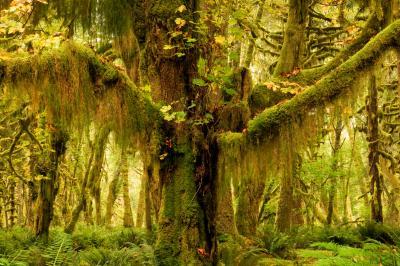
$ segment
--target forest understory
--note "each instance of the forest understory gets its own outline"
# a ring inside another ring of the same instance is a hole
[[[95,265],[207,265],[225,266],[288,265],[400,265],[400,0],[0,0],[0,266]]]

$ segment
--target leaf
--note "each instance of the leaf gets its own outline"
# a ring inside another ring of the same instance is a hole
[[[182,5],[178,7],[177,11],[181,13],[182,13],[187,10],[186,6],[184,5]]]
[[[215,41],[216,43],[221,45],[225,43],[226,39],[225,37],[221,35],[217,35],[216,37],[215,35]]]
[[[181,28],[186,24],[186,20],[185,20],[181,18],[176,18],[175,21],[176,25],[180,28]]]
[[[160,160],[164,160],[168,155],[168,153],[164,153],[159,156]]]
[[[192,83],[195,85],[202,87],[206,86],[207,84],[204,80],[195,78],[196,79],[193,79]]]
[[[163,49],[166,50],[170,50],[175,48],[175,46],[169,45],[164,45]]]
[[[172,108],[172,106],[170,105],[165,105],[167,106],[162,106],[160,109],[160,110],[162,113],[166,113],[170,111]]]
[[[187,38],[186,42],[191,43],[195,42],[198,40],[194,38]]]
[[[186,119],[186,112],[182,111],[178,111],[180,112],[175,112],[175,122],[178,123],[184,122]]]
[[[174,54],[179,58],[185,56],[185,53],[179,53],[181,52]]]
[[[231,88],[224,88],[224,92],[230,96],[235,96],[233,95],[237,94],[236,90]]]

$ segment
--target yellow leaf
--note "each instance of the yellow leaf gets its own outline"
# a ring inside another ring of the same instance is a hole
[[[215,41],[217,44],[221,44],[221,45],[225,43],[226,38],[225,37],[221,35],[217,35],[216,37],[215,35]]]
[[[182,13],[187,10],[186,6],[184,5],[180,5],[182,6],[178,7],[177,11],[181,13]]]
[[[176,17],[175,22],[180,28],[183,27],[186,23],[187,22],[183,19],[181,18],[177,18]]]

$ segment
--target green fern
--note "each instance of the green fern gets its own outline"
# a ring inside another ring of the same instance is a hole
[[[46,258],[46,266],[68,265],[72,263],[74,255],[72,239],[70,235],[57,231],[53,235],[50,242],[48,243],[46,247],[43,251],[42,257]]]

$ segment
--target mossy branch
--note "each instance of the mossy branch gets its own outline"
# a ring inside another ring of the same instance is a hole
[[[158,110],[144,92],[137,88],[124,72],[120,71],[110,63],[97,56],[94,51],[82,45],[67,41],[62,44],[60,48],[49,50],[33,55],[27,54],[22,56],[13,54],[6,55],[0,58],[0,85],[19,92],[14,94],[24,97],[22,91],[32,98],[32,105],[37,109],[46,109],[54,120],[63,124],[69,125],[78,120],[83,121],[79,126],[86,125],[88,121],[94,121],[111,124],[114,130],[129,135],[145,132],[153,129],[159,118]]]
[[[373,11],[368,20],[359,37],[351,44],[340,51],[337,56],[327,63],[320,67],[311,69],[304,70],[296,76],[291,79],[296,82],[300,82],[304,84],[313,84],[326,74],[333,70],[344,62],[348,59],[358,51],[375,35],[379,32],[381,26],[384,21],[379,19],[377,13]]]
[[[290,122],[298,121],[306,116],[314,107],[322,107],[343,95],[351,86],[355,79],[360,73],[360,72],[373,65],[376,60],[388,49],[400,46],[400,20],[396,20],[367,43],[362,49],[341,65],[335,70],[315,84],[285,103],[276,105],[265,110],[248,123],[248,131],[246,135],[235,133],[234,139],[236,143],[238,139],[238,134],[240,134],[242,139],[247,139],[254,143],[261,143],[266,139],[271,138],[279,134],[280,127]],[[231,139],[228,135],[233,133],[224,134],[224,136],[220,139],[225,141]]]

